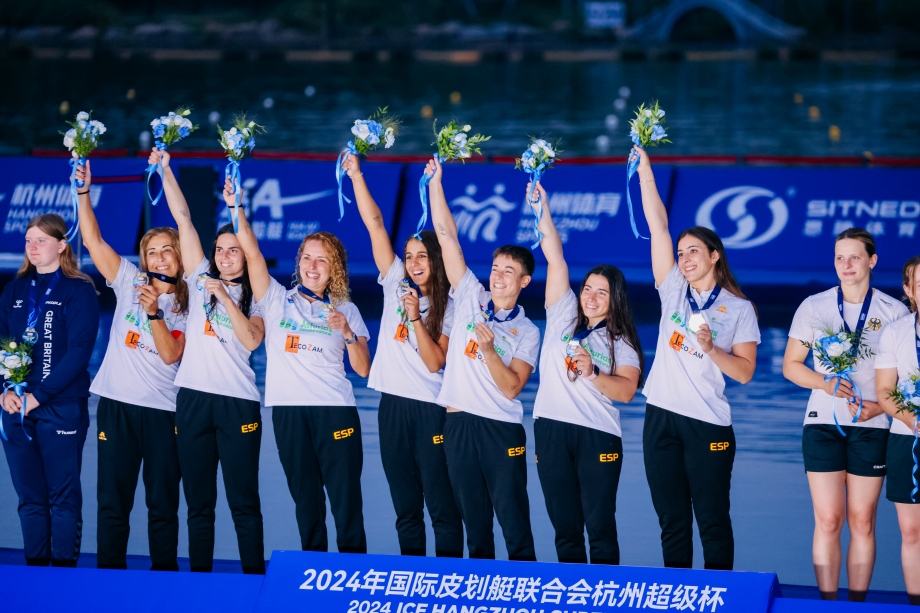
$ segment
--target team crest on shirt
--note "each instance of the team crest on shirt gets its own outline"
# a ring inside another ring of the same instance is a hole
[[[516,328],[513,328],[509,329],[509,331],[512,335],[517,336],[518,334],[518,332]]]
[[[881,329],[883,325],[881,320],[877,318],[871,318],[867,324],[868,328],[872,331],[877,331]]]
[[[721,313],[726,314],[727,314],[727,309],[724,305],[720,305],[716,310]]]

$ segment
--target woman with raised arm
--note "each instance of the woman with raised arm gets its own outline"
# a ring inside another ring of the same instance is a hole
[[[426,556],[426,535],[424,523],[424,504],[428,507],[435,536],[435,554],[440,557],[463,557],[463,534],[462,521],[449,480],[443,442],[446,409],[435,403],[441,387],[454,307],[448,296],[450,285],[445,272],[440,246],[434,231],[422,231],[420,239],[409,237],[404,247],[404,261],[395,254],[379,208],[370,193],[360,168],[358,156],[350,154],[342,166],[352,180],[357,206],[369,233],[384,295],[383,313],[377,347],[368,386],[381,392],[378,420],[381,457],[397,516],[396,525],[402,555]]]
[[[180,471],[175,430],[176,390],[174,382],[185,344],[185,330],[188,313],[188,287],[183,279],[178,233],[170,227],[152,228],[140,239],[138,267],[119,255],[103,240],[88,192],[92,177],[88,160],[85,167],[77,166],[76,175],[86,183],[79,197],[79,219],[82,239],[96,267],[116,294],[116,305],[106,355],[89,391],[101,396],[97,410],[98,445],[97,514],[97,567],[126,569],[130,517],[142,461],[148,518],[148,538],[152,570],[178,570],[177,556]]]
[[[620,558],[615,517],[617,492],[623,459],[619,411],[613,402],[629,403],[635,395],[645,363],[627,295],[626,283],[621,270],[603,263],[591,269],[583,279],[578,296],[572,291],[561,239],[552,219],[546,193],[538,180],[531,205],[536,210],[543,209],[538,229],[542,232],[541,247],[548,261],[545,305],[547,314],[546,327],[540,358],[540,383],[533,410],[538,472],[548,513],[554,527],[557,556],[560,562],[588,563],[584,534],[587,526],[591,564],[619,564]]]
[[[886,326],[907,314],[907,309],[897,300],[871,287],[871,271],[877,261],[873,236],[863,229],[851,228],[838,235],[834,244],[836,272],[840,281],[839,285],[807,298],[796,311],[790,330],[783,362],[783,373],[786,379],[811,391],[806,410],[802,441],[804,464],[814,507],[815,525],[813,544],[813,561],[818,587],[823,599],[836,600],[842,561],[841,532],[845,520],[849,524],[850,540],[847,558],[848,599],[859,602],[865,601],[875,563],[875,528],[877,508],[886,469],[889,420],[877,399],[874,363],[882,333]],[[812,346],[821,338],[841,331],[853,332],[857,339],[848,350],[858,361],[854,373],[837,378],[823,365],[815,352],[813,368],[804,364]],[[860,351],[860,344],[872,351]]]
[[[25,257],[16,277],[6,285],[0,297],[0,339],[17,343],[30,346],[31,366],[19,393],[10,389],[3,392],[0,434],[18,501],[18,510],[23,537],[23,549],[27,565],[75,567],[79,558],[82,530],[82,493],[80,479],[83,446],[89,424],[88,405],[90,378],[87,368],[93,349],[99,322],[99,306],[92,280],[80,271],[71,246],[65,238],[67,226],[60,216],[53,214],[35,216],[28,224],[25,235]],[[8,357],[3,369],[14,368],[19,360]]]
[[[294,502],[303,551],[328,551],[325,498],[328,494],[336,528],[337,549],[341,553],[367,553],[360,477],[363,466],[361,427],[352,386],[345,374],[344,360],[346,352],[353,371],[363,378],[370,372],[369,334],[357,308],[350,300],[346,251],[337,237],[325,231],[306,235],[297,251],[291,289],[286,289],[270,276],[256,238],[245,216],[240,214],[238,238],[248,262],[254,297],[266,320],[266,405],[272,407],[272,421],[281,461]],[[223,195],[229,207],[234,203],[233,187],[228,178]]]
[[[664,564],[668,567],[690,568],[692,564],[692,521],[695,514],[703,547],[705,569],[732,570],[734,559],[734,543],[730,513],[730,489],[735,447],[730,405],[724,393],[725,375],[743,384],[753,379],[760,336],[754,305],[743,295],[730,269],[721,239],[709,229],[697,226],[685,230],[678,236],[676,261],[665,206],[660,198],[648,155],[643,148],[635,146],[629,157],[638,160],[643,209],[651,234],[652,273],[663,306],[655,357],[643,391],[647,398],[643,440],[646,473],[660,525]]]
[[[901,382],[916,381],[920,375],[920,295],[920,254],[905,262],[902,273],[903,290],[910,304],[910,313],[887,326],[881,336],[878,355],[875,360],[876,391],[879,404],[892,419],[888,440],[886,458],[887,474],[886,497],[895,504],[902,538],[901,564],[910,605],[920,605],[920,493],[915,486],[920,475],[918,452],[914,450],[917,430],[917,416],[914,412],[902,410],[890,397]]]
[[[189,552],[191,571],[211,572],[213,564],[215,507],[217,499],[216,474],[220,462],[228,502],[234,522],[243,572],[250,574],[263,574],[265,570],[262,517],[258,485],[259,456],[261,444],[261,414],[260,396],[249,360],[250,353],[258,347],[265,335],[261,309],[255,304],[244,254],[230,223],[219,229],[209,258],[205,257],[198,234],[192,223],[187,204],[170,165],[170,153],[153,149],[148,161],[152,164],[160,164],[166,201],[178,226],[184,279],[189,283],[189,311],[185,352],[174,383],[179,387],[176,402],[176,432],[183,487],[188,508]]]

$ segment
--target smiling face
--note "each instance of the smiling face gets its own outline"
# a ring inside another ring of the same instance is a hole
[[[60,256],[66,247],[66,241],[57,239],[45,233],[37,227],[30,227],[26,233],[25,249],[28,260],[41,273],[51,272],[60,266]]]
[[[231,233],[224,233],[217,237],[214,259],[221,278],[227,280],[242,276],[245,262],[245,257],[235,234]]]
[[[329,282],[331,273],[330,256],[324,244],[318,240],[309,240],[303,244],[302,251],[299,262],[300,277],[301,284],[320,296],[326,289]]]
[[[845,238],[835,242],[835,266],[838,277],[842,285],[856,286],[868,281],[871,271],[877,261],[877,255],[869,256],[865,243],[859,240],[850,238]]]
[[[507,254],[500,254],[494,258],[490,278],[490,288],[494,299],[516,301],[522,289],[530,283],[531,276],[523,274],[523,265]]]
[[[405,248],[404,259],[405,267],[410,279],[416,284],[420,286],[426,286],[430,277],[430,262],[428,252],[423,242],[413,238],[408,241]]]
[[[158,234],[150,238],[145,249],[143,266],[146,270],[159,273],[171,277],[177,277],[180,267],[180,259],[170,236],[165,234]]]
[[[610,306],[610,288],[608,280],[602,275],[598,274],[592,274],[586,280],[580,296],[580,303],[583,311],[591,326],[602,320],[606,319]]]
[[[906,295],[914,306],[920,303],[920,264],[916,264],[909,272],[909,283],[903,285],[903,289]]]
[[[715,264],[720,257],[718,251],[710,252],[703,241],[693,234],[688,234],[679,240],[677,251],[677,259],[678,265],[683,275],[691,285],[699,283],[706,286],[714,284],[714,276]],[[711,282],[706,277],[712,276]]]

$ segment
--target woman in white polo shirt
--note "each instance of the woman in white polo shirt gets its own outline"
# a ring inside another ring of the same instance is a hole
[[[176,431],[183,487],[188,508],[189,554],[191,571],[211,572],[213,563],[215,507],[217,498],[216,473],[220,462],[228,502],[236,531],[243,573],[265,574],[263,527],[258,485],[261,441],[261,415],[260,394],[248,358],[265,336],[261,311],[253,301],[246,260],[230,223],[219,229],[209,258],[205,257],[198,234],[191,221],[187,203],[170,166],[169,152],[154,149],[147,162],[160,165],[167,204],[178,226],[185,278],[189,285],[189,313],[186,331],[186,347],[175,381],[179,389],[176,402]]]
[[[917,417],[913,412],[901,411],[889,396],[900,382],[916,379],[920,374],[920,318],[918,306],[920,299],[920,254],[908,260],[903,267],[902,278],[904,292],[910,303],[910,314],[888,325],[882,333],[875,365],[876,387],[879,405],[893,418],[888,439],[886,459],[887,471],[886,497],[895,504],[902,536],[901,559],[906,589],[910,605],[920,605],[920,491],[916,485],[920,479],[920,450],[914,450],[917,439]]]
[[[449,480],[443,441],[446,410],[436,402],[442,383],[454,307],[448,295],[450,287],[437,238],[433,231],[423,231],[419,240],[411,236],[405,243],[404,260],[395,254],[379,208],[370,193],[361,171],[358,156],[352,154],[342,164],[353,184],[357,206],[370,235],[374,256],[380,275],[378,280],[384,291],[384,304],[379,337],[368,386],[381,392],[378,420],[381,457],[397,516],[396,525],[402,555],[426,555],[424,505],[428,507],[435,536],[435,554],[440,557],[463,557],[463,532],[462,521]]]
[[[292,289],[286,289],[270,276],[255,235],[244,216],[240,216],[239,238],[248,263],[254,297],[266,320],[266,405],[272,407],[272,422],[282,465],[294,503],[303,551],[328,551],[325,498],[327,494],[335,521],[337,550],[341,553],[367,553],[361,486],[363,455],[360,421],[352,386],[346,377],[344,363],[346,352],[353,371],[364,378],[370,371],[369,333],[356,306],[351,302],[345,248],[334,235],[321,231],[305,236],[296,255]],[[224,200],[231,206],[235,198],[228,178],[224,191]]]
[[[703,547],[705,569],[731,570],[734,559],[734,542],[730,514],[730,487],[735,448],[730,405],[724,393],[726,376],[745,384],[753,377],[760,334],[753,305],[745,298],[731,272],[721,240],[708,228],[696,227],[685,230],[678,236],[676,261],[668,223],[667,213],[657,189],[647,153],[637,145],[630,156],[638,159],[643,208],[650,230],[653,274],[663,307],[655,356],[643,393],[648,397],[643,437],[646,473],[662,532],[662,547],[665,567],[692,567],[692,519],[695,514]]]
[[[90,198],[91,172],[88,161],[85,167],[77,166],[77,178],[86,182],[79,198],[79,220],[82,239],[97,269],[115,291],[116,307],[104,360],[89,390],[100,396],[97,412],[98,441],[97,518],[97,567],[125,569],[130,526],[129,522],[141,465],[147,504],[149,549],[152,570],[178,570],[177,555],[179,527],[180,471],[175,431],[176,390],[174,382],[184,348],[189,295],[183,275],[178,233],[170,227],[152,228],[140,240],[138,267],[122,257],[103,240]]]
[[[873,236],[863,229],[851,228],[838,235],[834,244],[836,272],[840,280],[840,285],[808,297],[797,310],[791,326],[783,363],[783,374],[788,380],[811,391],[806,410],[802,442],[805,469],[813,502],[815,518],[813,558],[817,582],[822,598],[836,600],[842,559],[841,532],[845,519],[849,526],[850,541],[847,559],[848,596],[851,601],[864,602],[875,563],[875,523],[878,502],[885,474],[889,421],[881,405],[877,402],[874,363],[883,329],[908,313],[907,309],[897,300],[871,287],[871,271],[877,261]],[[830,331],[836,333],[842,329],[858,334],[862,342],[871,349],[871,354],[860,359],[857,368],[849,377],[858,389],[862,402],[861,409],[854,388],[847,380],[831,376],[816,358],[813,369],[804,363],[810,351],[805,343],[813,344]]]
[[[619,564],[620,557],[615,516],[617,491],[623,458],[619,412],[613,401],[627,403],[633,398],[640,380],[644,362],[622,272],[613,266],[602,264],[591,269],[582,281],[578,296],[572,291],[561,239],[551,217],[546,192],[538,181],[531,206],[543,208],[539,229],[543,234],[541,246],[548,263],[546,286],[546,327],[540,358],[540,384],[533,410],[538,472],[548,513],[555,529],[555,544],[559,562],[588,563],[584,535],[587,526],[591,564]]]

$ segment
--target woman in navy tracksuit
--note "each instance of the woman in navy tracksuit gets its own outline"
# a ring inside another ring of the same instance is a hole
[[[72,249],[64,238],[68,227],[59,215],[45,214],[33,218],[27,226],[25,259],[15,279],[4,288],[0,301],[0,338],[18,342],[33,339],[32,362],[23,397],[9,390],[2,399],[3,444],[13,483],[18,496],[26,562],[30,565],[76,566],[80,550],[82,530],[82,494],[80,480],[82,451],[89,422],[87,407],[90,379],[87,368],[93,349],[99,322],[99,309],[95,288],[89,277],[79,271]]]

